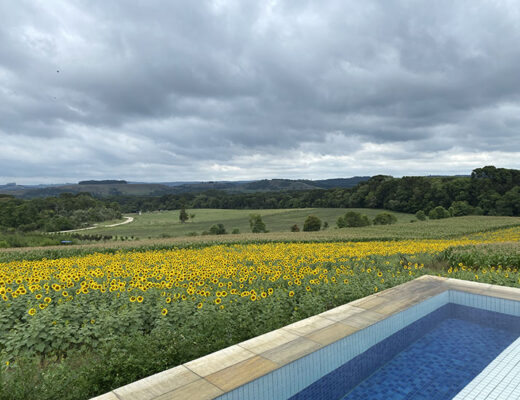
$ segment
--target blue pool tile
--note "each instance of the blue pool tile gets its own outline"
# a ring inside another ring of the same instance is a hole
[[[355,398],[356,393],[354,388],[376,372],[381,365],[391,362],[402,351],[426,337],[428,332],[441,325],[444,321],[454,319],[467,324],[495,328],[515,337],[520,334],[520,303],[492,297],[465,293],[449,290],[411,307],[403,312],[390,317],[268,374],[263,377],[219,397],[219,400],[249,399],[260,400],[266,399],[321,400],[329,399],[338,400],[350,392],[348,399]],[[358,398],[375,399],[444,399],[457,388],[456,383],[439,381],[430,382],[425,374],[415,374],[404,387],[395,387],[391,395],[383,388],[373,389],[370,395],[365,394]],[[452,363],[447,363],[441,358],[432,357],[442,366],[457,365],[462,371],[466,368],[459,361],[470,362],[466,356]],[[495,311],[501,311],[507,314],[499,314]],[[421,349],[427,351],[428,345]],[[473,379],[468,375],[467,379]]]
[[[292,397],[291,400],[316,400],[391,399],[450,399],[459,391],[509,344],[520,335],[520,318],[465,306],[453,304],[447,304],[378,343]]]

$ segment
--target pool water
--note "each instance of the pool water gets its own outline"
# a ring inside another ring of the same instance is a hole
[[[371,399],[376,400],[418,399],[431,400],[451,399],[461,390],[510,344],[519,336],[515,333],[468,321],[452,318],[448,318],[413,343],[359,384],[346,395],[343,400]]]
[[[452,303],[448,303],[378,342],[374,345],[312,383],[301,391],[290,397],[291,400],[347,400],[360,399],[367,400],[426,399],[430,400],[451,399],[460,391],[506,348],[520,336],[520,317]],[[348,337],[353,341],[362,341],[366,333],[364,329]]]

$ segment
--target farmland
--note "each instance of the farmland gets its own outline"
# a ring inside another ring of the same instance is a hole
[[[92,396],[342,304],[405,282],[424,274],[432,274],[520,287],[519,260],[520,227],[518,218],[473,216],[409,223],[409,215],[401,215],[394,226],[333,229],[317,232],[274,232],[263,234],[248,234],[145,239],[107,244],[102,247],[83,247],[5,251],[0,256],[0,357],[4,366],[0,371],[0,399],[77,399]],[[140,225],[148,229],[146,235],[160,235],[163,228],[145,224],[149,215],[144,214]],[[196,210],[204,226],[215,220],[211,210]],[[175,217],[175,213],[157,213],[159,219]],[[123,225],[112,229],[140,228],[137,224]],[[309,210],[297,210],[300,219],[309,214]],[[321,216],[334,210],[311,210]],[[292,221],[288,216],[279,226],[285,226]],[[264,221],[274,215],[265,210]],[[286,218],[286,210],[278,210],[281,217]],[[241,217],[247,222],[248,212]]]
[[[176,237],[196,234],[200,235],[203,231],[208,231],[211,226],[218,223],[223,223],[229,233],[236,228],[242,233],[250,232],[249,219],[250,214],[260,214],[270,232],[289,232],[292,225],[297,224],[302,230],[305,218],[310,215],[316,215],[324,222],[328,222],[331,229],[336,226],[336,220],[348,211],[354,211],[364,213],[371,219],[384,210],[368,209],[352,209],[308,208],[306,209],[281,209],[259,210],[238,210],[204,209],[187,210],[189,214],[195,214],[194,219],[184,223],[179,222],[179,211],[160,211],[145,213],[141,215],[129,214],[136,219],[131,225],[114,228],[101,228],[93,229],[91,233],[108,234],[122,236],[134,236],[139,238]],[[408,223],[412,219],[416,219],[412,214],[394,213],[400,223]]]

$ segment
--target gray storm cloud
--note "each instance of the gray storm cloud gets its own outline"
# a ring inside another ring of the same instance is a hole
[[[389,174],[469,173],[472,168],[488,164],[520,169],[520,24],[520,8],[515,1],[410,2],[406,1],[255,2],[251,1],[158,1],[92,2],[78,1],[26,1],[0,2],[0,179],[31,183],[111,177],[151,181],[237,179],[288,177],[320,178],[384,173]]]

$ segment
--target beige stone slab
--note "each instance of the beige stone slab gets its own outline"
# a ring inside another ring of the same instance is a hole
[[[255,354],[238,345],[234,345],[203,357],[189,362],[183,365],[203,378],[206,376],[255,356]]]
[[[365,309],[365,310],[370,309],[384,303],[388,302],[388,300],[383,297],[380,296],[380,294],[375,294],[370,296],[356,300],[350,303],[348,303],[352,306],[353,306]]]
[[[113,392],[109,392],[104,394],[90,399],[91,400],[120,400]]]
[[[174,390],[201,378],[197,375],[182,365],[162,372],[140,380],[114,390],[115,394],[119,397],[120,400],[150,400],[160,395]]]
[[[359,330],[354,327],[341,323],[336,323],[318,331],[316,331],[306,336],[308,338],[325,346],[343,338]]]
[[[367,327],[387,317],[386,316],[370,310],[365,310],[364,312],[353,315],[341,321],[343,323],[358,329],[362,329]]]
[[[262,354],[262,356],[280,365],[284,365],[290,362],[300,358],[316,350],[322,346],[316,342],[306,338],[300,337],[300,338],[272,349]]]
[[[366,311],[362,308],[352,306],[349,302],[347,304],[340,306],[319,314],[319,316],[338,322],[343,320],[348,317],[364,311]]]
[[[164,394],[160,396],[155,398],[154,400],[209,400],[214,399],[224,393],[223,391],[206,380],[204,379],[198,379],[198,380],[181,387],[173,391]]]
[[[520,301],[520,289],[511,287],[499,286],[495,286],[482,292],[482,294],[490,296],[498,297],[510,300]]]
[[[453,290],[460,290],[472,293],[481,294],[486,291],[492,288],[493,285],[487,284],[471,281],[467,281],[450,278],[447,281],[449,288]]]
[[[289,342],[298,338],[299,336],[288,331],[283,329],[277,329],[279,330],[272,331],[241,343],[239,345],[256,354],[260,354],[264,352]]]
[[[286,326],[282,329],[297,335],[304,336],[330,325],[334,323],[332,320],[316,315]]]
[[[256,356],[242,362],[210,375],[206,377],[207,380],[224,391],[225,392],[230,391],[238,387],[264,375],[273,370],[279,367],[277,363],[260,356]]]
[[[410,294],[418,294],[426,292],[430,290],[439,289],[437,288],[445,287],[445,291],[446,290],[448,286],[444,282],[440,282],[432,281],[434,282],[426,281],[422,281],[415,285],[407,287],[406,290],[402,290],[401,293]]]
[[[412,301],[407,300],[403,301],[391,301],[378,305],[370,310],[376,312],[385,316],[389,316],[393,314],[401,311],[407,308],[414,303]]]

